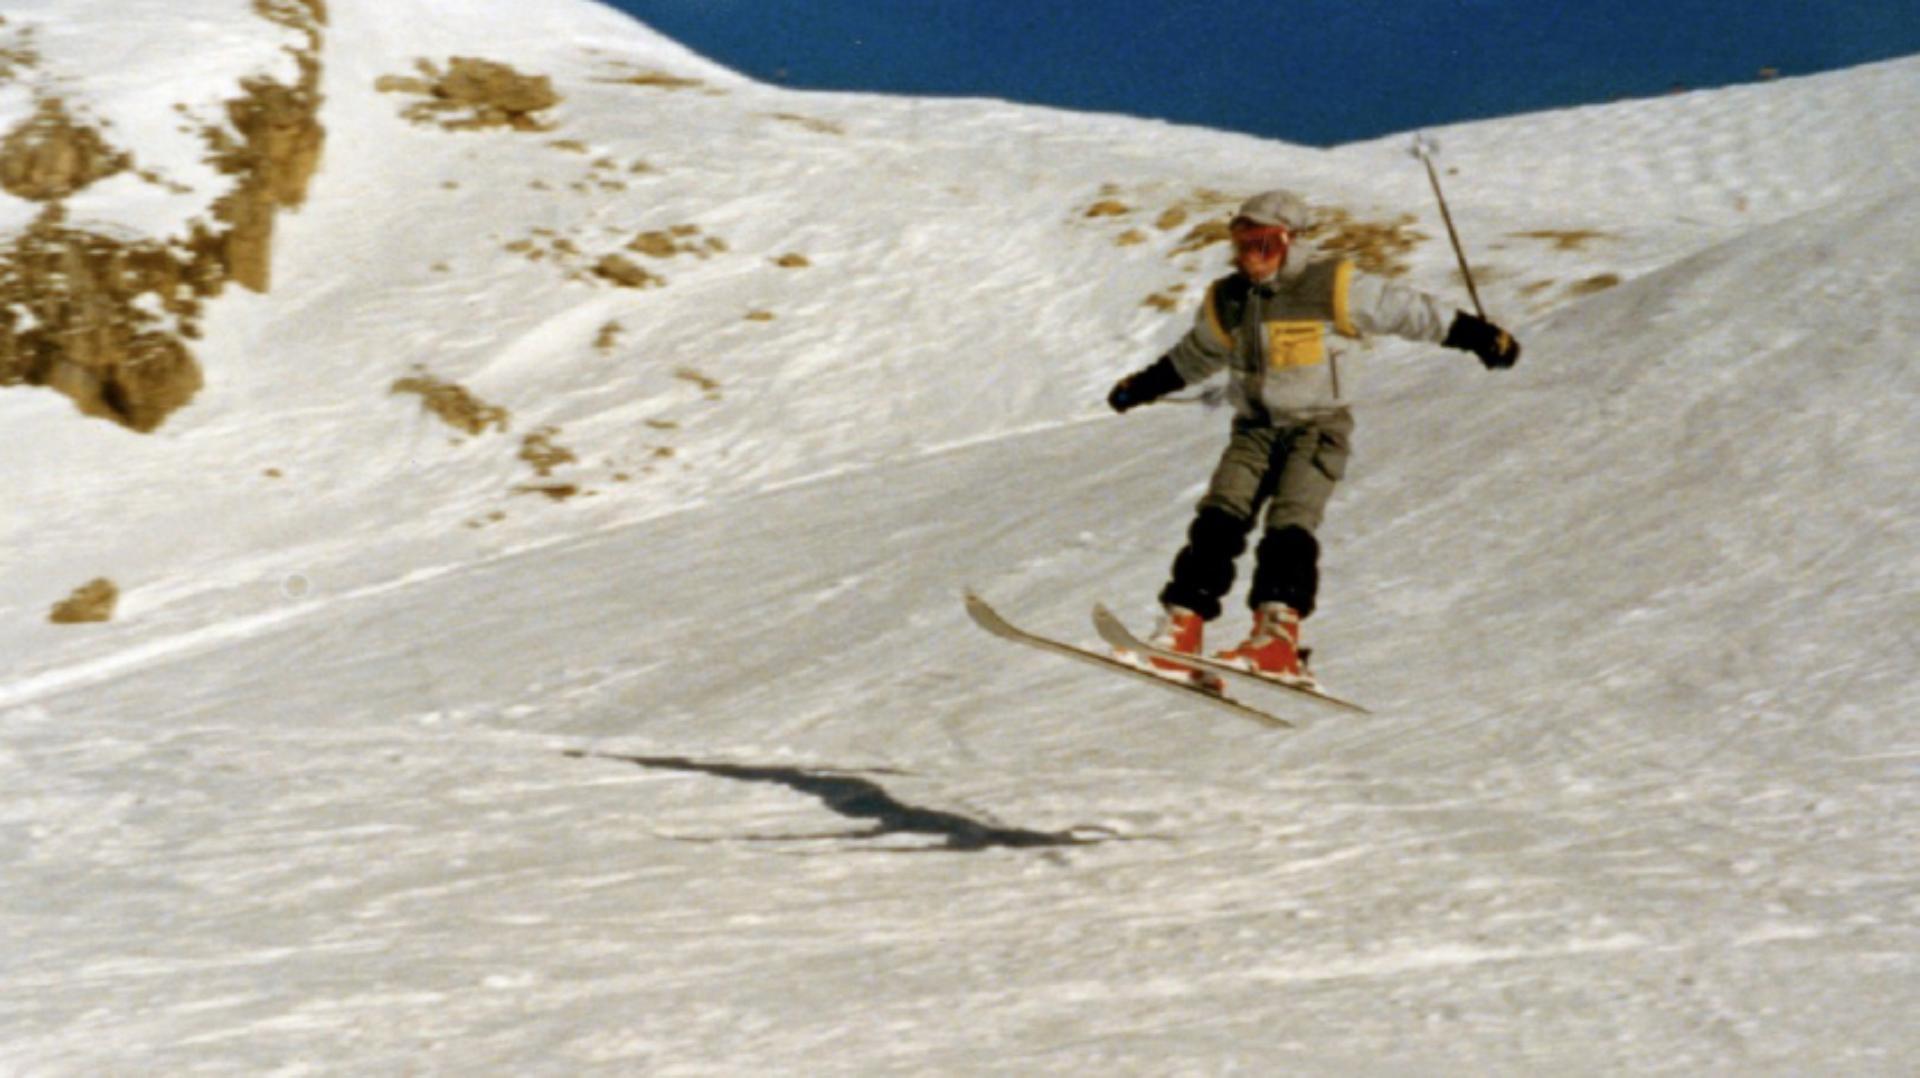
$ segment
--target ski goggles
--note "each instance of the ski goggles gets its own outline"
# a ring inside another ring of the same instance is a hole
[[[1282,257],[1286,254],[1292,239],[1292,233],[1286,226],[1261,224],[1240,218],[1230,225],[1230,236],[1237,252],[1250,253],[1266,258]]]

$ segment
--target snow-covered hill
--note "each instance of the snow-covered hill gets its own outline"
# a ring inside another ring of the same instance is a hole
[[[1494,377],[1460,354],[1382,342],[1362,361],[1357,460],[1329,515],[1322,611],[1309,626],[1324,676],[1379,711],[1276,736],[984,637],[959,610],[969,584],[1033,627],[1077,637],[1096,598],[1144,621],[1227,422],[1198,406],[1107,414],[1106,386],[1174,340],[1224,253],[1202,228],[1251,190],[1293,186],[1340,222],[1320,239],[1464,303],[1425,177],[1399,138],[1322,151],[1155,123],[990,103],[794,93],[748,82],[586,0],[332,0],[309,35],[276,2],[15,0],[0,28],[0,140],[56,95],[137,166],[64,200],[68,228],[167,239],[209,219],[226,181],[198,150],[244,79],[298,80],[297,50],[315,43],[326,148],[306,193],[274,220],[271,288],[208,299],[187,342],[206,384],[150,434],[87,415],[49,388],[0,389],[0,919],[0,1063],[12,1072],[207,1071],[1452,1072],[1898,1073],[1916,1049],[1915,775],[1920,558],[1914,345],[1920,340],[1920,62],[1440,130],[1447,189],[1490,309],[1527,344],[1520,368]],[[97,576],[120,588],[112,622],[51,624],[48,608]],[[0,246],[43,210],[0,193]],[[491,85],[493,113],[455,92],[503,73],[548,79]],[[196,65],[151,40],[222,41]]]

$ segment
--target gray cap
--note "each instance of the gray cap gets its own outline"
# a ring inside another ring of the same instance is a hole
[[[1300,197],[1287,190],[1270,190],[1251,197],[1240,207],[1237,216],[1264,225],[1281,225],[1295,232],[1301,232],[1313,227],[1313,212]]]

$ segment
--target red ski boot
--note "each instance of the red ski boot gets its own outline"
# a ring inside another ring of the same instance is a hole
[[[1266,603],[1256,609],[1252,631],[1248,638],[1236,647],[1218,655],[1218,659],[1259,674],[1312,685],[1314,680],[1304,666],[1304,655],[1299,646],[1300,614],[1283,603]]]
[[[1179,606],[1168,605],[1155,631],[1147,640],[1155,646],[1178,653],[1200,655],[1203,643],[1204,621],[1199,614]],[[1220,692],[1224,686],[1222,679],[1212,673],[1152,655],[1146,656],[1148,668],[1160,675],[1175,680],[1186,680],[1209,691]]]

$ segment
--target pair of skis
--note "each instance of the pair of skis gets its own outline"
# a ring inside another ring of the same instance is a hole
[[[969,591],[965,596],[966,610],[976,623],[996,637],[1128,675],[1205,702],[1236,715],[1272,728],[1291,729],[1295,724],[1226,694],[1190,681],[1169,678],[1104,652],[1088,649],[1023,630],[1009,622],[977,595]],[[1253,672],[1206,656],[1172,653],[1137,638],[1115,615],[1099,604],[1093,610],[1094,629],[1113,648],[1144,657],[1162,657],[1239,682],[1278,689],[1335,709],[1366,714],[1366,708],[1321,690],[1314,684],[1286,680]]]

